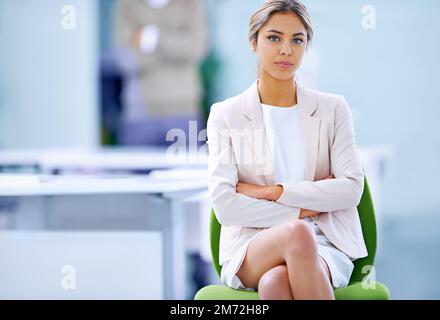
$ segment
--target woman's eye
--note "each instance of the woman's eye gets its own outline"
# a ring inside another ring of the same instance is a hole
[[[270,41],[275,42],[279,40],[280,39],[276,36],[269,36],[268,38]]]
[[[294,41],[292,42],[298,45],[302,45],[304,42],[304,40],[300,38],[295,38],[291,41]],[[272,42],[279,42],[280,40],[281,39],[277,36],[272,36],[274,35],[268,37],[268,39]]]

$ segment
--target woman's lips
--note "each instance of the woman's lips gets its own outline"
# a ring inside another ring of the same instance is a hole
[[[282,68],[290,68],[294,65],[293,64],[285,62],[276,62],[275,64],[281,67]]]

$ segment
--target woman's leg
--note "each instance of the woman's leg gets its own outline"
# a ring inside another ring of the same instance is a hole
[[[259,296],[261,300],[293,300],[292,292],[289,281],[288,273],[286,265],[280,265],[271,269],[265,273],[263,275],[260,279],[258,284],[258,288]]]
[[[237,275],[243,284],[247,287],[258,288],[259,281],[266,272],[284,263],[287,267],[288,277],[292,295],[296,299],[334,299],[334,296],[329,277],[328,271],[317,253],[317,246],[315,236],[313,232],[306,221],[301,220],[297,220],[293,222],[280,225],[261,231],[250,243],[245,257]],[[275,293],[263,293],[270,296]]]

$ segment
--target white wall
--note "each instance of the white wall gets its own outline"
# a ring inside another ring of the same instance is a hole
[[[432,0],[415,2],[410,0],[371,0],[367,2],[360,0],[319,1],[307,0],[306,4],[310,7],[317,34],[314,46],[320,52],[321,66],[319,86],[320,90],[344,94],[352,107],[358,143],[363,146],[388,145],[393,148],[393,153],[384,169],[383,192],[383,215],[398,218],[404,215],[410,216],[425,217],[439,212],[440,194],[437,182],[440,178],[440,136],[438,132],[440,89],[438,57],[440,53],[440,39],[437,34],[440,27],[440,2]],[[361,23],[363,16],[360,9],[367,4],[372,5],[376,10],[376,30],[364,30]]]
[[[97,144],[99,139],[97,85],[97,30],[98,26],[97,4],[95,0],[62,1],[58,0],[0,0],[0,149],[40,148],[66,146],[92,146]],[[61,9],[66,5],[73,5],[76,10],[76,30],[67,30],[62,27],[61,21],[64,16]]]

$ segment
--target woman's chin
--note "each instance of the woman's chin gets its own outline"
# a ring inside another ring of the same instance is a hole
[[[290,80],[294,77],[294,73],[289,72],[285,72],[281,73],[277,72],[272,74],[272,77],[280,81],[286,81]]]

